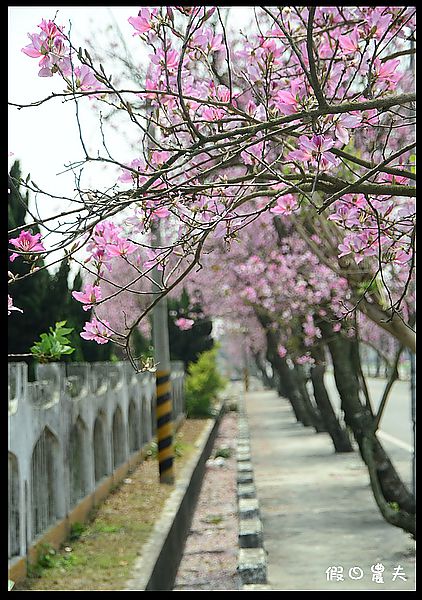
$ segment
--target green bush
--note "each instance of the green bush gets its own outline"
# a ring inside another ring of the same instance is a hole
[[[185,391],[186,399],[186,412],[188,418],[201,417],[210,417],[213,413],[213,402],[218,391],[224,388],[226,382],[222,376],[218,373],[216,361],[217,348],[213,348],[200,354],[197,362],[190,364],[186,381]]]

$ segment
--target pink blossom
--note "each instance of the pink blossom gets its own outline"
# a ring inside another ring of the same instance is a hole
[[[85,91],[97,90],[101,88],[101,84],[96,78],[91,68],[86,65],[82,65],[81,67],[76,67],[74,71],[76,88]]]
[[[247,286],[244,290],[242,294],[248,301],[253,303],[257,301],[258,300],[258,296],[254,288],[250,286]]]
[[[145,220],[145,216],[143,212],[138,209],[135,209],[134,214],[133,216],[129,217],[125,220],[126,223],[131,226],[131,230],[134,232],[142,232],[144,229]]]
[[[392,257],[392,261],[397,264],[400,265],[404,265],[411,260],[412,256],[412,253],[406,251],[400,248],[395,250]]]
[[[277,107],[282,114],[288,115],[297,112],[298,108],[298,101],[296,97],[289,91],[285,90],[280,90],[277,94],[276,99],[277,103]]]
[[[226,111],[222,108],[215,107],[211,106],[206,108],[202,111],[202,115],[205,120],[210,121],[219,121],[223,119],[227,116],[227,115]]]
[[[23,310],[13,305],[13,300],[9,294],[8,296],[8,315],[12,314],[11,313],[11,311],[18,311],[22,313],[23,313]]]
[[[275,207],[270,209],[270,213],[271,212],[278,215],[290,215],[294,211],[298,209],[299,205],[296,197],[291,194],[287,194],[278,198],[277,199],[277,204]]]
[[[53,39],[57,36],[62,36],[62,27],[59,28],[55,23],[51,21],[52,20],[47,21],[43,18],[41,22],[38,26],[47,36],[48,37]]]
[[[118,226],[109,221],[103,221],[95,226],[93,234],[86,247],[86,248],[90,255],[86,262],[93,261],[100,265],[105,265],[111,271],[109,264],[112,256],[109,252],[109,245],[118,244],[120,239],[119,236],[123,230]]]
[[[200,30],[193,36],[192,43],[193,48],[197,48],[199,47],[203,48],[208,52],[215,52],[220,50],[224,48],[223,39],[222,34],[218,34],[214,35],[213,29],[207,29],[205,30]]]
[[[379,250],[379,243],[384,242],[382,237],[379,241],[376,231],[364,230],[363,232],[358,234],[354,233],[349,234],[344,238],[343,242],[339,244],[338,248],[340,251],[339,258],[349,254],[353,254],[357,264],[358,264],[363,260],[365,256],[373,256],[377,254]]]
[[[160,167],[164,165],[169,159],[171,157],[171,153],[167,151],[153,151],[151,157],[151,162],[156,165]]]
[[[337,119],[335,127],[335,136],[338,140],[344,144],[348,144],[350,139],[348,129],[353,129],[361,125],[362,119],[360,115],[351,113],[342,115]]]
[[[175,325],[181,330],[187,330],[191,329],[194,324],[194,320],[190,319],[188,319],[181,317],[183,318],[180,318],[175,321]]]
[[[240,155],[245,165],[255,165],[259,164],[259,159],[263,159],[264,141],[259,141],[241,152]]]
[[[394,184],[405,184],[408,182],[408,178],[403,176],[390,174],[386,173],[382,173],[382,180]]]
[[[95,285],[87,284],[83,292],[72,291],[72,296],[78,301],[84,303],[83,310],[87,311],[100,300],[102,296],[100,287]]]
[[[21,49],[23,53],[32,58],[41,58],[39,65],[41,69],[38,74],[41,77],[52,77],[54,70],[60,68],[64,74],[70,73],[71,67],[69,56],[69,50],[65,45],[65,40],[61,31],[53,22],[43,20],[39,26],[41,30],[41,34],[27,34],[32,43]]]
[[[105,344],[109,342],[111,337],[110,324],[109,322],[105,320],[101,321],[101,322],[94,317],[90,322],[86,322],[84,326],[84,331],[79,334],[83,339],[96,341],[99,344]]]
[[[217,88],[217,98],[222,102],[229,103],[230,101],[230,89],[223,85],[219,85]]]
[[[311,356],[307,355],[303,355],[298,357],[295,359],[296,364],[301,365],[308,364],[312,364],[315,362],[313,358]]]
[[[359,50],[359,43],[360,39],[359,32],[356,26],[353,31],[349,34],[345,35],[340,35],[338,39],[340,47],[344,54],[356,54]]]
[[[258,37],[260,44],[259,48],[260,52],[267,61],[269,54],[273,58],[277,58],[281,56],[283,52],[283,48],[277,44],[276,39],[266,38],[262,36]]]
[[[290,152],[289,157],[300,161],[308,162],[313,166],[317,167],[321,170],[325,170],[338,163],[337,159],[328,151],[333,147],[334,143],[333,139],[328,138],[323,135],[313,135],[312,139],[303,135],[299,137],[299,149],[294,151]]]
[[[159,48],[154,54],[150,54],[149,56],[152,63],[158,66],[161,66],[162,69],[166,69],[170,73],[174,73],[178,66],[179,62],[179,54],[175,49],[168,48],[165,52],[163,48]]]
[[[287,355],[287,350],[283,345],[279,345],[277,349],[277,352],[280,357],[283,358]]]
[[[396,73],[396,69],[400,64],[400,59],[389,60],[385,62],[381,62],[379,58],[374,59],[374,69],[377,79],[382,80],[393,81],[395,84],[402,75]]]
[[[137,247],[136,245],[129,241],[121,238],[118,238],[115,243],[107,244],[106,249],[108,255],[112,257],[116,256],[125,257],[130,254],[136,251]]]
[[[19,237],[11,239],[10,242],[12,244],[23,253],[28,253],[45,251],[44,246],[39,241],[41,237],[41,233],[38,233],[33,236],[30,231],[23,230],[20,234]],[[14,253],[10,257],[10,261],[13,262],[20,254]]]
[[[156,267],[158,271],[163,271],[163,266],[161,262],[158,262],[157,257],[160,253],[160,251],[155,251],[151,249],[146,249],[146,253],[147,255],[149,260],[145,261],[143,265],[144,269],[148,270],[154,267]]]
[[[369,35],[374,35],[378,40],[384,34],[390,23],[392,19],[392,15],[387,13],[388,14],[384,14],[385,8],[383,7],[378,7],[372,10],[369,10],[366,16],[366,21],[364,25],[366,33]]]
[[[152,28],[153,24],[153,19],[156,15],[159,9],[154,9],[151,11],[147,8],[142,8],[139,12],[137,17],[129,17],[128,21],[134,28],[136,30],[133,36],[148,32]]]
[[[119,181],[126,183],[138,183],[138,185],[142,185],[146,180],[146,176],[137,176],[133,171],[145,172],[146,170],[145,164],[142,160],[138,159],[134,159],[128,166],[132,171],[130,171],[126,169],[124,170],[122,175],[119,177]]]
[[[160,219],[168,217],[171,214],[168,208],[166,207],[161,207],[152,211],[152,216]]]

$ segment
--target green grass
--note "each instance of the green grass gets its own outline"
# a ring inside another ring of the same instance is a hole
[[[15,585],[14,591],[54,591],[58,590],[71,591],[106,591],[123,589],[131,575],[133,565],[140,553],[143,545],[148,539],[156,521],[160,516],[164,504],[174,487],[169,485],[160,485],[158,481],[158,466],[156,458],[151,456],[130,474],[132,484],[122,484],[107,498],[101,506],[91,512],[89,523],[73,523],[69,538],[57,552],[50,545],[43,545],[40,549],[37,562],[30,568],[30,576],[23,582]],[[176,480],[179,470],[195,449],[194,443],[205,425],[204,421],[188,421],[182,427],[175,439],[175,461]]]

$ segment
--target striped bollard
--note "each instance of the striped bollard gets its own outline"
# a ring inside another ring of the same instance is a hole
[[[166,370],[156,371],[156,393],[157,397],[156,404],[157,435],[158,455],[160,483],[174,484],[174,470],[173,463],[174,459],[173,442],[173,429],[172,408],[170,371]]]

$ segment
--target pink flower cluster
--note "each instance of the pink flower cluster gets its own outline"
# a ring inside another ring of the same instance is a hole
[[[27,231],[23,230],[18,237],[10,240],[11,244],[22,253],[23,253],[25,258],[28,258],[31,254],[45,251],[43,244],[39,241],[42,235],[39,233],[32,235],[31,231]],[[22,254],[12,253],[10,257],[10,261],[12,262]]]
[[[137,250],[137,246],[133,243],[123,237],[123,231],[121,227],[116,225],[110,221],[104,221],[96,225],[92,237],[85,248],[91,254],[87,260],[94,263],[99,271],[103,265],[107,267],[111,272],[110,262],[113,257],[119,257],[126,258]]]
[[[78,301],[84,303],[83,310],[87,311],[101,299],[102,295],[100,287],[96,285],[87,284],[83,292],[72,291],[72,296]]]
[[[59,27],[52,21],[48,21],[44,20],[37,26],[41,29],[40,33],[27,34],[32,42],[21,50],[28,56],[34,58],[40,58],[39,65],[41,69],[38,74],[41,77],[50,77],[59,70],[65,75],[69,75],[71,71],[71,64],[69,56],[69,49],[66,45],[66,40],[63,34],[63,27]]]
[[[296,197],[291,194],[287,194],[278,198],[277,197],[277,202],[276,206],[270,209],[270,212],[275,214],[284,216],[289,215],[299,208],[299,205]]]
[[[32,58],[40,58],[39,65],[41,68],[38,74],[41,77],[52,77],[55,73],[60,72],[70,87],[72,80],[72,64],[70,56],[71,51],[67,44],[67,40],[63,32],[63,26],[58,26],[51,20],[47,21],[43,19],[38,26],[42,32],[38,33],[27,34],[32,43],[21,49],[23,53]],[[85,91],[94,91],[101,88],[101,84],[96,78],[94,72],[89,66],[84,64],[80,66],[76,66],[73,71],[74,79],[74,86],[76,90]]]
[[[105,320],[100,321],[94,317],[90,322],[85,323],[84,327],[84,331],[81,332],[80,335],[83,339],[95,341],[99,344],[105,344],[109,342],[111,338],[111,333],[110,326],[109,322]]]
[[[321,171],[325,171],[337,165],[339,161],[329,150],[334,146],[334,140],[331,139],[321,134],[314,134],[311,139],[304,135],[299,137],[299,149],[290,152],[288,158],[307,163]]]
[[[184,331],[192,328],[194,324],[194,320],[181,317],[175,321],[175,324],[179,329]]]

